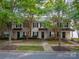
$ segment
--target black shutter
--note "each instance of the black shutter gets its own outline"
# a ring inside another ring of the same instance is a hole
[[[37,33],[37,38],[38,36],[38,31]]]
[[[17,29],[17,25],[16,23],[16,27]]]
[[[34,31],[33,33],[33,38],[34,36]]]
[[[50,38],[51,36],[51,31],[50,33]]]
[[[37,26],[38,28],[38,24],[37,22]]]

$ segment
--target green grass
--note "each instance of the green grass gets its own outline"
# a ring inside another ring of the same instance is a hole
[[[65,44],[73,44],[70,42],[62,42]]]
[[[32,51],[44,51],[43,47],[41,46],[19,46],[19,48],[18,46],[16,50],[21,50]]]
[[[48,41],[49,44],[58,44],[59,41],[55,40],[51,41]],[[62,40],[62,43],[67,44],[73,44],[70,42],[63,42]]]
[[[76,47],[72,47],[72,51],[76,51],[79,52],[79,46],[74,46]]]
[[[72,40],[79,41],[79,38],[75,38]]]

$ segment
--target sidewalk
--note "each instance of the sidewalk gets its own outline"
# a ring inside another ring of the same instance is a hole
[[[50,51],[48,52],[52,51],[53,51],[53,50],[49,44],[47,43],[49,42],[43,42],[43,47],[45,51]]]
[[[12,43],[12,45],[16,45],[20,46],[18,45],[23,46],[42,46],[42,44],[31,44],[19,43]]]
[[[75,42],[71,41],[68,41],[74,44],[72,45],[78,45],[79,47],[79,44]]]

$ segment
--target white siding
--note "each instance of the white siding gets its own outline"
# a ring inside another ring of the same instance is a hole
[[[78,34],[76,29],[73,33],[73,38],[78,38]]]

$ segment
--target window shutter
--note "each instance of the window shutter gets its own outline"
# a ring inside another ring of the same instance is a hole
[[[37,22],[37,26],[38,28],[38,24]]]

